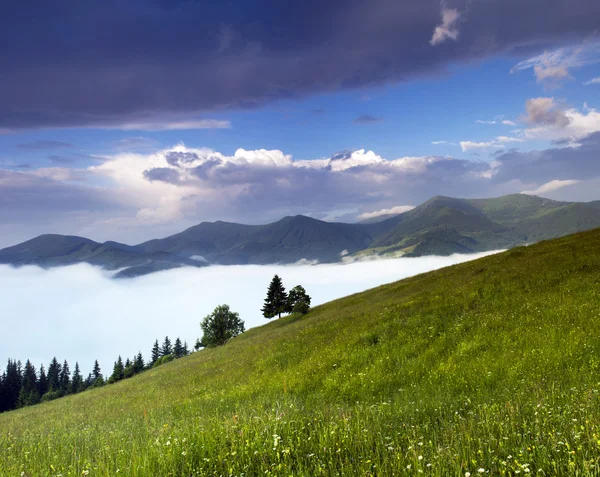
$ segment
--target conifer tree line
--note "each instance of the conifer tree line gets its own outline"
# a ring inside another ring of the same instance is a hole
[[[121,356],[114,362],[112,374],[105,380],[97,359],[94,363],[92,371],[87,377],[82,376],[78,362],[72,371],[66,359],[62,364],[54,357],[46,368],[43,364],[37,369],[30,360],[26,361],[24,367],[21,361],[9,359],[5,370],[0,375],[0,412],[3,412],[56,399],[67,395],[80,393],[88,389],[109,384],[131,377],[148,369],[164,363],[190,354],[187,343],[177,338],[173,344],[167,335],[160,346],[157,339],[151,350],[151,361],[145,362],[141,352],[131,359],[127,358],[124,363]]]

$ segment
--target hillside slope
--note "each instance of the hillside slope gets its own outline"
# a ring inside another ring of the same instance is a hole
[[[286,217],[274,223],[263,225],[244,225],[224,222],[202,223],[183,232],[166,238],[143,243],[138,246],[145,251],[165,251],[187,257],[200,255],[212,263],[229,264],[240,264],[291,263],[301,259],[327,261],[339,259],[341,252],[345,250],[350,253],[366,248],[373,242],[369,226],[356,224],[332,223],[298,215],[293,217]]]
[[[290,316],[249,331],[220,348],[205,350],[113,385],[45,404],[0,415],[0,475],[67,475],[130,476],[249,475],[418,475],[455,476],[483,475],[598,475],[600,451],[600,229],[526,247],[410,278],[316,307],[306,316]]]

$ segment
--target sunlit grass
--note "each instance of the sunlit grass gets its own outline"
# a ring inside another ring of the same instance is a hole
[[[600,475],[600,230],[522,248],[404,280],[317,307],[305,316],[291,316],[248,331],[221,348],[205,350],[114,385],[0,416],[0,476],[69,476],[312,475],[422,475]]]

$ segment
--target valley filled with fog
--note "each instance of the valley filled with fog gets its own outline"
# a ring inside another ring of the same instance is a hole
[[[161,343],[167,334],[173,342],[177,337],[187,341],[190,350],[201,333],[199,322],[219,304],[228,304],[245,321],[246,329],[268,323],[260,312],[270,279],[279,273],[287,290],[296,285],[303,285],[312,298],[313,306],[370,288],[428,271],[481,257],[495,252],[479,254],[373,260],[346,264],[242,266],[213,266],[199,269],[183,268],[125,280],[114,280],[102,270],[85,264],[46,270],[36,267],[14,268],[0,265],[0,370],[4,368],[7,359],[31,360],[37,369],[42,362],[46,366],[54,355],[61,362],[67,358],[72,370],[77,360],[86,376],[95,359],[99,360],[104,375],[110,375],[116,356],[132,357],[140,350],[147,360],[155,338]]]

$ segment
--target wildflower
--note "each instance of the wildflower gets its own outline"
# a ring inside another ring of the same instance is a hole
[[[471,477],[471,473],[470,472],[466,472],[465,475],[465,477]]]
[[[478,471],[478,473],[484,473],[485,471],[485,469],[483,468],[479,468]]]
[[[423,456],[421,455],[419,455],[418,458],[419,461],[423,460]]]

